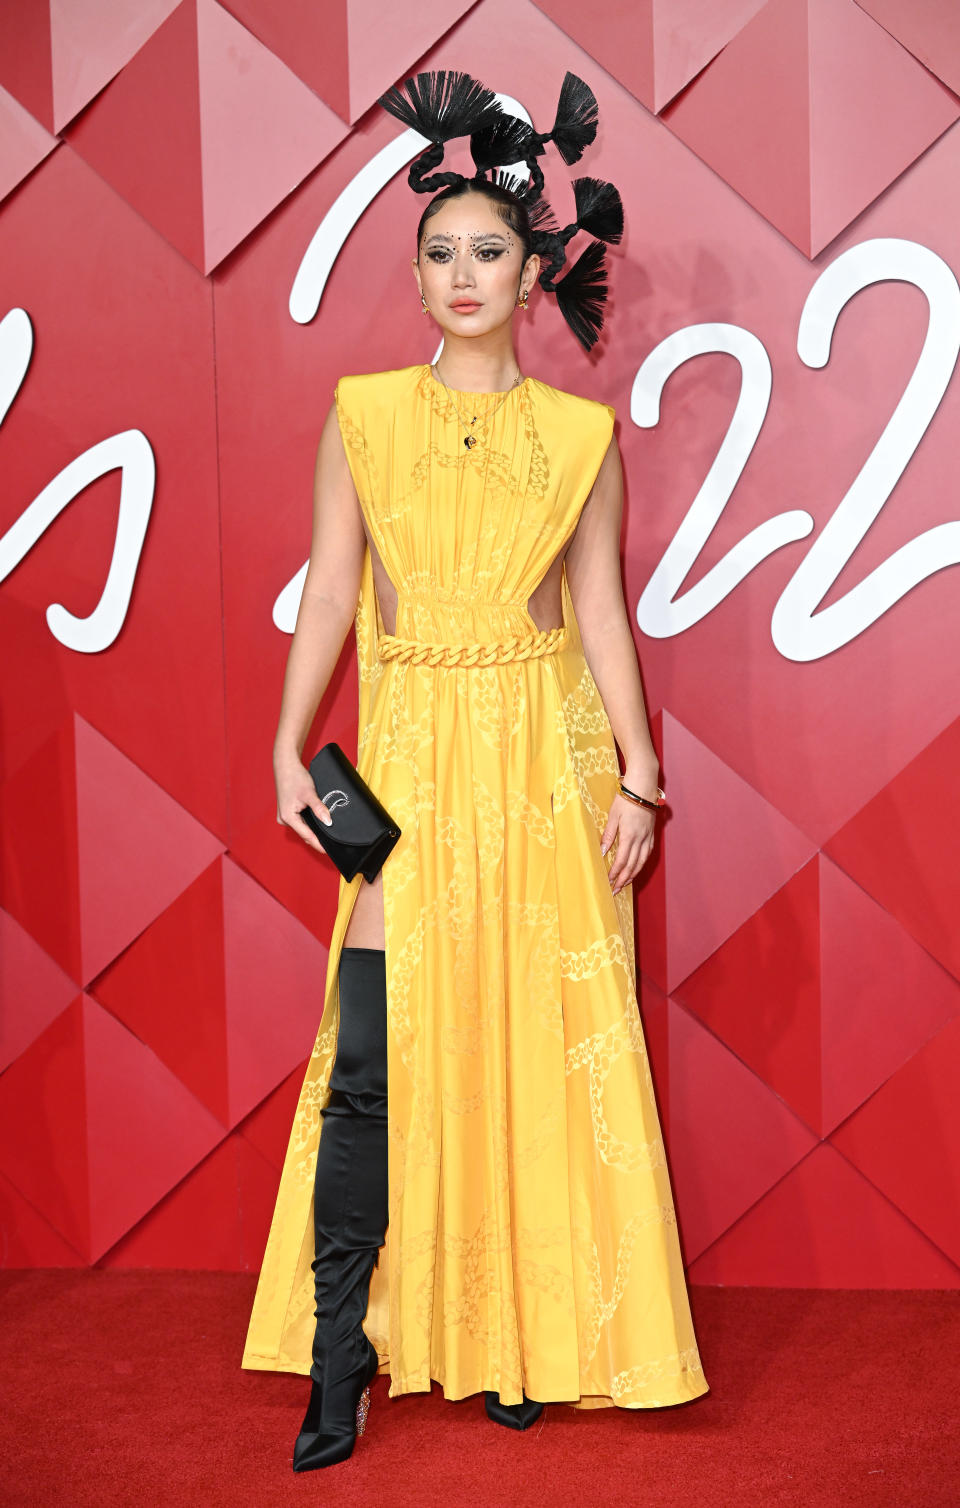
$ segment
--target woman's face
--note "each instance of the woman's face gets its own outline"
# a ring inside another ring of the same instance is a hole
[[[539,270],[539,259],[534,253],[523,266],[521,242],[501,218],[494,204],[483,195],[470,193],[444,204],[425,224],[418,260],[413,263],[415,274],[430,313],[446,332],[463,337],[484,334],[509,321],[524,289],[529,292]]]

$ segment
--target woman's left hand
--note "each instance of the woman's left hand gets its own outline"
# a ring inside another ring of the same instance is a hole
[[[653,849],[657,816],[655,812],[628,799],[618,792],[613,799],[601,841],[601,851],[604,856],[616,837],[617,850],[609,872],[609,879],[615,895],[638,875]]]

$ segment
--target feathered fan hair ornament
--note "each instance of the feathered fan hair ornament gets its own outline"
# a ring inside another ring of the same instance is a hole
[[[578,161],[597,133],[598,115],[597,101],[588,84],[568,70],[564,77],[553,126],[547,133],[537,133],[531,125],[503,111],[495,94],[465,72],[438,70],[420,73],[380,97],[378,103],[401,122],[427,138],[430,144],[410,165],[408,181],[417,192],[432,192],[457,184],[484,178],[510,190],[529,212],[533,251],[539,254],[544,264],[537,280],[545,290],[554,293],[563,316],[586,351],[592,347],[601,332],[607,290],[604,242],[619,243],[624,223],[621,197],[613,184],[590,176],[572,179],[577,218],[561,230],[543,193],[544,179],[538,160],[551,140],[568,166]],[[442,161],[446,142],[467,135],[476,170],[472,180],[457,172],[432,173]],[[568,242],[579,229],[596,237],[561,278]],[[530,181],[518,188],[515,174],[503,171],[497,164],[525,162]]]

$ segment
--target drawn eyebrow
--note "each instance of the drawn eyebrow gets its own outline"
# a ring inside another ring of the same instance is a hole
[[[492,232],[469,232],[470,238],[488,240],[497,240],[505,243],[505,238],[498,233]],[[452,241],[456,238],[447,233],[433,233],[428,239],[427,244],[433,241]]]

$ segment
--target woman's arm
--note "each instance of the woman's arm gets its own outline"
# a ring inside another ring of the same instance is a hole
[[[312,544],[295,629],[287,660],[273,759],[278,801],[277,821],[290,826],[310,846],[322,852],[322,847],[297,814],[308,805],[326,822],[330,818],[300,757],[317,709],[338,660],[356,612],[366,543],[360,506],[343,445],[334,402],[328,413],[319,440],[314,478]]]
[[[638,794],[654,800],[660,776],[659,763],[649,732],[637,657],[624,598],[620,554],[623,489],[622,469],[616,438],[612,438],[565,555],[566,574],[586,658],[625,761],[623,783]],[[615,892],[636,876],[652,850],[657,814],[618,795],[613,800],[602,842],[604,853],[618,832],[617,854],[609,873]]]

